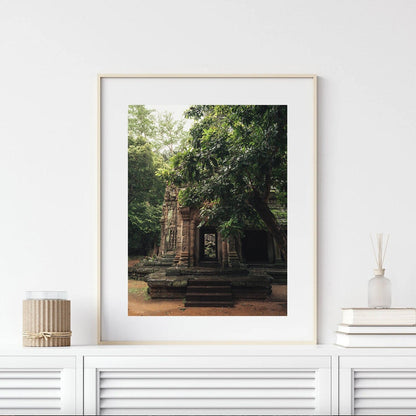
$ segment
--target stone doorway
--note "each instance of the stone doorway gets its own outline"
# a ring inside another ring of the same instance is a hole
[[[216,230],[213,228],[202,227],[199,232],[199,245],[200,249],[199,256],[200,261],[207,262],[218,262],[218,240]]]
[[[242,253],[243,257],[247,263],[268,263],[274,261],[270,257],[270,244],[267,232],[260,230],[246,230],[245,236],[242,240]]]

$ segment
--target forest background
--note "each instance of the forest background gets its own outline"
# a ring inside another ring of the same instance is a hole
[[[129,256],[157,254],[160,236],[160,223],[164,195],[167,183],[179,187],[179,204],[199,208],[202,220],[201,224],[214,225],[223,237],[238,236],[242,237],[247,226],[268,230],[276,239],[281,247],[287,247],[286,235],[287,211],[287,107],[282,105],[199,105],[189,106],[180,120],[169,111],[156,111],[143,105],[130,105],[128,111],[128,242]]]

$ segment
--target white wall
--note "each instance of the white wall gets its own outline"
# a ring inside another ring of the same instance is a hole
[[[394,306],[416,306],[416,81],[415,26],[416,2],[410,0],[312,1],[308,0],[120,1],[0,0],[0,342],[20,344],[21,322],[21,301],[25,290],[68,290],[72,300],[74,344],[96,343],[96,73],[315,73],[319,75],[319,142],[318,146],[319,274],[319,343],[332,343],[341,307],[366,305],[367,280],[372,274],[373,262],[368,235],[371,230],[391,232],[391,243],[386,262],[387,274],[392,277]]]

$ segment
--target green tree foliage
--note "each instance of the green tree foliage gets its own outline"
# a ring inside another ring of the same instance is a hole
[[[189,138],[189,134],[185,129],[185,121],[175,120],[170,112],[165,112],[158,115],[157,120],[157,127],[155,136],[152,142],[152,146],[158,153],[162,155],[165,161],[166,161],[182,148],[185,142]]]
[[[128,246],[129,254],[139,254],[148,255],[154,246],[159,244],[160,234],[160,220],[162,213],[162,207],[166,183],[161,174],[166,168],[167,163],[170,157],[181,148],[182,144],[189,137],[189,133],[185,130],[185,123],[174,119],[171,113],[167,112],[156,115],[154,110],[149,109],[142,105],[130,105],[128,111]]]
[[[128,118],[128,246],[129,254],[147,254],[159,242],[160,232],[160,220],[165,187],[165,182],[156,173],[162,163],[160,157],[152,151],[152,147],[150,143],[156,132],[155,119],[151,111],[140,105],[133,105],[129,107]]]
[[[148,140],[154,137],[156,128],[155,123],[155,117],[152,110],[146,109],[146,107],[142,105],[130,105],[128,109],[128,133],[129,145],[132,140],[140,138],[148,139]]]
[[[286,247],[286,238],[285,227],[281,219],[274,215],[269,205],[270,199],[274,197],[282,208],[286,206],[287,190],[287,107],[276,105],[272,106],[262,105],[197,105],[189,108],[185,115],[195,121],[190,131],[191,138],[186,149],[173,157],[169,177],[172,182],[183,188],[180,194],[180,203],[200,208],[204,223],[210,223],[217,226],[224,237],[241,235],[245,225],[258,217],[277,240],[281,247]]]

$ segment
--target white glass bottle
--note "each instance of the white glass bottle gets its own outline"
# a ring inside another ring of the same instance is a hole
[[[369,280],[368,289],[368,304],[369,308],[390,308],[391,304],[391,283],[389,279],[384,276],[385,269],[374,269],[375,276]]]

